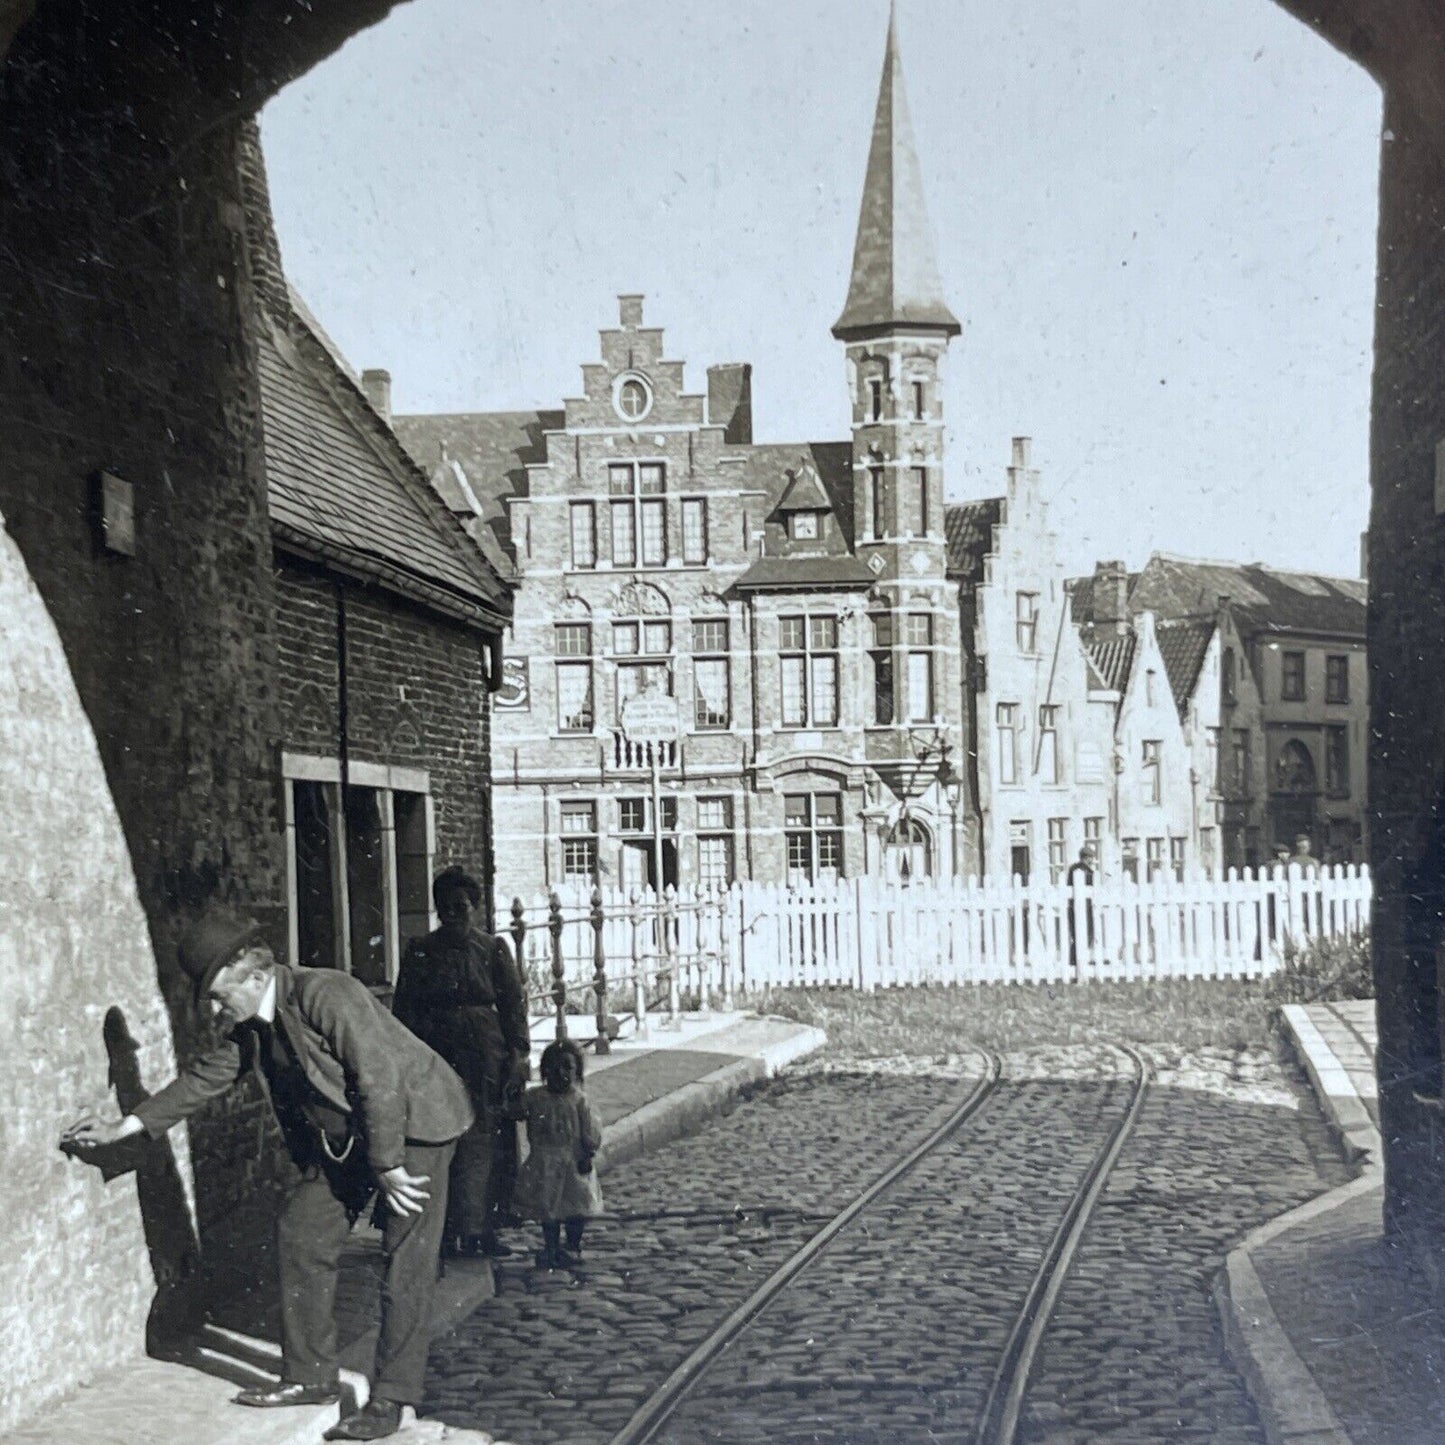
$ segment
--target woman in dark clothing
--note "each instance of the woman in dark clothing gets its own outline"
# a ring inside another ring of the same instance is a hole
[[[442,1056],[467,1085],[476,1117],[473,1127],[459,1139],[451,1173],[446,1235],[464,1253],[509,1254],[495,1237],[498,1202],[510,1196],[517,1151],[504,1147],[503,1130],[516,1131],[516,1124],[503,1116],[506,1102],[519,1096],[529,1074],[529,1036],[525,989],[506,940],[484,932],[475,924],[482,894],[476,879],[453,866],[437,876],[432,889],[440,927],[424,938],[410,941],[401,966],[393,1006],[394,1015]]]

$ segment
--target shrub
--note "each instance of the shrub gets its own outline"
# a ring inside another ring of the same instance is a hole
[[[1367,929],[1349,935],[1314,939],[1302,944],[1286,940],[1283,967],[1264,981],[1265,993],[1270,1002],[1279,1004],[1371,998],[1374,993],[1370,939]]]

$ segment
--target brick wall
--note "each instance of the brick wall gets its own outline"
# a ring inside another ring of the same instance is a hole
[[[1368,645],[1372,739],[1369,776],[1371,861],[1377,881],[1373,928],[1380,1028],[1380,1096],[1387,1180],[1387,1218],[1392,1226],[1427,1241],[1438,1241],[1445,1221],[1440,1188],[1445,1169],[1432,1117],[1415,1101],[1414,1091],[1433,1092],[1441,1086],[1436,960],[1445,930],[1445,835],[1442,783],[1445,778],[1445,592],[1435,500],[1436,445],[1445,437],[1445,390],[1440,386],[1439,361],[1445,342],[1445,166],[1409,112],[1387,100],[1382,165],[1372,436],[1371,594]]]
[[[481,878],[493,869],[487,811],[489,719],[482,634],[379,589],[340,579],[292,558],[278,561],[278,687],[285,749],[334,759],[340,755],[341,719],[338,680],[339,610],[344,597],[347,656],[346,736],[351,761],[428,769],[436,819],[436,868],[458,863]]]

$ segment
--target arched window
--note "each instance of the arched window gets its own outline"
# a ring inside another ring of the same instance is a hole
[[[1274,772],[1274,791],[1278,793],[1311,794],[1317,791],[1317,772],[1313,757],[1307,746],[1299,740],[1291,740],[1281,748],[1277,757]]]
[[[933,876],[933,853],[930,835],[924,825],[912,818],[899,819],[890,834],[885,847],[885,875],[890,881],[906,883]]]

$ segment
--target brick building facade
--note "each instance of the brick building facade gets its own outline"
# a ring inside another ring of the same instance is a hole
[[[190,912],[217,894],[254,911],[284,939],[284,842],[276,781],[274,584],[262,454],[251,249],[245,222],[245,117],[281,85],[390,9],[389,0],[320,0],[301,16],[228,0],[195,12],[97,6],[82,19],[66,7],[11,5],[0,20],[0,208],[7,243],[0,250],[0,388],[6,419],[0,447],[0,590],[6,623],[0,642],[0,792],[9,824],[0,851],[4,921],[0,1164],[15,1183],[6,1212],[7,1289],[0,1305],[0,1432],[103,1368],[134,1356],[185,1311],[200,1244],[211,1257],[222,1249],[253,1158],[246,1102],[133,1157],[112,1177],[69,1160],[55,1147],[60,1128],[88,1101],[132,1102],[196,1045],[197,1026],[173,945]],[[244,60],[237,59],[235,25],[248,23]]]
[[[1263,845],[1286,825],[1284,800],[1263,794],[1256,769],[1279,771],[1284,738],[1259,711],[1257,635],[1291,625],[1285,585],[1264,597],[1242,585],[1232,614],[1115,566],[1117,608],[1103,612],[1104,588],[1069,586],[1025,437],[1016,439],[1003,495],[946,505],[940,374],[958,325],[942,294],[905,100],[896,37],[890,25],[845,308],[836,325],[853,420],[848,441],[755,444],[749,367],[710,367],[706,393],[690,394],[637,296],[621,297],[619,326],[602,332],[599,360],[583,365],[583,394],[552,410],[397,417],[396,430],[467,528],[507,557],[519,586],[507,685],[497,700],[495,773],[502,896],[530,896],[557,883],[710,884],[744,878],[793,883],[844,876],[1060,878],[1086,841],[1096,844],[1104,871],[1148,878],[1264,861]],[[623,728],[623,705],[640,690],[673,700],[679,740],[640,744]],[[1342,832],[1324,830],[1320,850],[1353,857]],[[1329,584],[1354,617],[1363,603],[1345,584]],[[652,758],[659,760],[658,820],[650,791]],[[1232,700],[1222,682],[1238,648]]]

